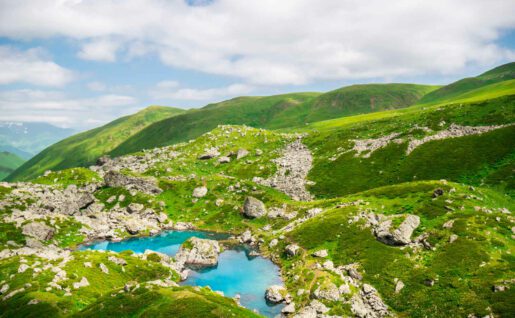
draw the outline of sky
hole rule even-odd
[[[210,103],[244,95],[268,95],[299,91],[326,91],[357,83],[407,82],[427,84],[445,84],[464,77],[477,75],[495,66],[515,60],[515,1],[511,0],[316,0],[54,0],[0,0],[0,121],[48,122],[54,125],[82,130],[98,126],[151,105],[164,105],[185,108],[200,107]]]

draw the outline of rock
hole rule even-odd
[[[167,214],[166,214],[162,212],[158,214],[157,219],[159,223],[165,223],[168,218]]]
[[[264,152],[260,149],[256,149],[255,152],[256,156],[261,156],[263,153]]]
[[[271,248],[275,247],[278,243],[278,240],[274,238],[274,239],[271,240],[269,244],[270,249]]]
[[[281,311],[282,314],[291,314],[295,312],[295,304],[296,303],[292,302],[291,303],[285,306]]]
[[[317,313],[322,314],[327,313],[330,309],[318,300],[312,300],[310,303],[309,307],[313,308]]]
[[[342,294],[351,294],[351,290],[348,284],[346,283],[344,284],[343,284],[337,289],[339,289],[339,293]]]
[[[328,254],[327,250],[323,249],[325,250],[320,250],[313,253],[312,255],[315,257],[317,257],[324,258],[328,256]]]
[[[395,286],[395,292],[396,294],[400,293],[400,292],[404,287],[405,286],[403,282],[400,280],[398,280]]]
[[[230,157],[224,156],[222,158],[221,156],[218,160],[219,163],[221,164],[230,163],[230,159],[231,161]]]
[[[448,221],[443,224],[443,228],[447,229],[451,229],[453,227],[454,221],[455,220],[450,220]]]
[[[103,273],[108,274],[109,274],[109,270],[105,264],[101,263],[100,262],[99,267]]]
[[[240,159],[245,157],[250,153],[245,149],[239,149],[237,152],[237,159]]]
[[[240,239],[239,237],[240,242],[245,243],[251,243],[253,240],[252,234],[250,230],[246,230],[241,234]]]
[[[435,280],[433,279],[425,279],[424,281],[424,285],[429,286],[427,287],[431,287],[434,286],[435,282]]]
[[[205,186],[201,186],[203,187],[198,187],[193,190],[193,197],[197,198],[201,198],[205,196],[207,194],[208,190]]]
[[[215,266],[218,262],[218,256],[221,250],[218,242],[213,240],[203,239],[192,237],[182,244],[175,258],[180,261],[187,265],[200,266]]]
[[[339,290],[335,284],[331,282],[327,283],[325,283],[319,287],[313,292],[313,296],[317,299],[321,299],[333,301],[337,301],[339,299],[340,295]]]
[[[143,204],[137,203],[130,203],[127,207],[127,212],[132,214],[133,213],[138,213],[142,212],[145,208]]]
[[[211,159],[212,158],[217,157],[220,155],[219,151],[215,148],[210,148],[204,153],[199,156],[198,159],[203,160]]]
[[[451,234],[450,238],[449,239],[449,243],[453,243],[454,242],[458,239],[458,235],[454,234]]]
[[[363,278],[361,274],[356,270],[358,269],[353,268],[349,268],[347,271],[348,275],[354,279],[361,281]]]
[[[503,285],[495,285],[492,287],[492,291],[495,292],[503,292],[507,290],[507,287]]]
[[[96,162],[96,165],[101,166],[103,166],[107,164],[112,162],[111,158],[108,156],[103,156],[99,158],[98,158]]]
[[[125,259],[116,257],[114,256],[110,256],[109,255],[108,260],[118,265],[123,266],[127,265],[127,263]]]
[[[31,236],[37,239],[42,240],[50,240],[53,236],[55,232],[54,229],[41,222],[30,222],[32,223],[25,224],[22,228],[22,233],[25,235]]]
[[[128,233],[132,235],[136,235],[137,234],[142,230],[144,229],[144,227],[139,220],[135,218],[130,218],[132,219],[128,219],[125,223],[125,227]]]
[[[379,241],[389,245],[405,245],[411,243],[411,236],[414,230],[419,226],[420,222],[420,218],[415,215],[408,215],[398,228],[391,232],[390,233],[390,229],[392,221],[388,220],[381,222],[378,227],[375,228],[374,233]]]
[[[0,289],[0,295],[1,295],[5,294],[9,289],[11,287],[7,284],[4,284]]]
[[[26,237],[25,242],[26,240],[26,242],[25,246],[31,248],[43,248],[44,246],[40,240],[30,237]]]
[[[351,310],[357,317],[364,318],[379,318],[384,317],[388,315],[388,309],[377,293],[377,291],[371,286],[367,284],[363,284],[362,289],[359,294],[355,294],[351,299]]]
[[[104,180],[107,186],[114,187],[122,187],[128,190],[135,190],[154,195],[162,192],[162,190],[156,186],[156,180],[151,178],[142,178],[124,175],[124,174],[111,170],[104,175]]]
[[[74,289],[78,289],[84,287],[86,287],[90,285],[89,282],[86,277],[82,277],[81,281],[79,282],[75,282],[73,283],[73,287]]]
[[[112,203],[116,200],[116,196],[112,196],[110,197],[105,201],[108,203]]]
[[[244,200],[243,213],[244,215],[249,218],[259,218],[264,216],[267,212],[266,208],[263,202],[253,197],[249,196]]]
[[[297,255],[298,252],[300,248],[298,245],[294,244],[291,244],[286,246],[285,251],[288,256],[293,256]]]
[[[18,273],[22,273],[26,271],[26,270],[30,268],[27,264],[21,264],[18,269]]]
[[[444,194],[444,190],[440,188],[438,188],[434,190],[432,196],[434,198],[436,198],[443,195]]]
[[[274,303],[278,303],[283,302],[286,298],[287,294],[288,294],[286,289],[282,286],[278,285],[272,285],[266,289],[265,295],[265,299],[270,302]]]

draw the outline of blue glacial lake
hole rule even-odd
[[[218,266],[199,270],[191,270],[188,279],[181,283],[182,285],[199,286],[209,286],[216,291],[222,291],[228,297],[240,296],[240,303],[247,308],[258,311],[263,316],[274,317],[279,314],[284,305],[270,305],[264,300],[265,289],[271,285],[282,285],[279,269],[274,263],[263,257],[252,257],[248,255],[249,251],[245,246],[240,246],[234,249],[226,250],[220,254]],[[194,237],[218,240],[229,238],[227,234],[223,234],[198,231],[168,231],[156,236],[149,237],[133,238],[118,242],[101,241],[88,245],[81,246],[80,249],[103,250],[109,250],[119,252],[130,249],[136,253],[142,253],[146,250],[152,250],[172,256],[176,254],[181,244],[189,238]]]

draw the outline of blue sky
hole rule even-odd
[[[0,1],[0,120],[29,121],[43,121],[80,130],[94,127],[153,104],[191,108],[242,95],[265,95],[299,91],[326,91],[354,83],[387,82],[405,82],[444,84],[463,77],[476,75],[497,65],[515,60],[515,22],[509,12],[515,12],[514,1],[381,1],[327,0],[314,2],[301,0],[290,1],[182,0],[114,0]]]

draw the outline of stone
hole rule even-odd
[[[253,240],[252,234],[250,230],[247,230],[243,232],[240,237],[240,242],[245,243],[251,243]]]
[[[143,204],[137,203],[130,203],[127,207],[127,212],[132,214],[133,213],[138,213],[142,212],[145,208]]]
[[[356,270],[358,269],[353,268],[349,268],[347,271],[348,275],[354,279],[361,281],[363,278],[361,274]]]
[[[230,163],[231,160],[230,157],[226,156],[223,156],[219,158],[218,161],[221,164]]]
[[[390,219],[382,222],[374,229],[374,233],[379,241],[389,245],[405,245],[411,243],[411,236],[413,232],[420,224],[420,218],[415,215],[407,215],[403,222],[401,223],[399,227],[392,232],[390,229],[392,222]]]
[[[275,303],[279,303],[285,301],[287,295],[287,291],[285,287],[278,285],[273,285],[269,287],[268,287],[265,292],[265,299],[270,302]]]
[[[317,257],[324,258],[328,256],[328,254],[327,250],[323,249],[325,250],[320,250],[313,253],[312,255],[315,257]]]
[[[292,302],[291,303],[285,306],[281,311],[282,314],[291,314],[295,312],[295,304],[296,303]]]
[[[432,196],[434,198],[436,198],[443,195],[444,194],[444,190],[440,188],[438,188],[434,190]]]
[[[207,151],[199,156],[198,159],[203,160],[211,159],[212,158],[217,157],[220,155],[219,150],[213,147],[213,148],[208,149]]]
[[[263,202],[253,197],[249,196],[245,199],[243,207],[243,213],[246,217],[251,218],[259,218],[265,216],[267,212],[266,208]]]
[[[449,243],[453,243],[454,242],[458,239],[458,235],[454,234],[451,234],[449,239]]]
[[[278,243],[278,240],[274,238],[274,239],[271,240],[269,244],[270,249],[271,248],[275,247]]]
[[[202,187],[198,187],[193,190],[192,196],[196,198],[200,198],[205,197],[208,191],[207,187],[203,186]]]
[[[109,255],[108,260],[118,265],[123,266],[127,265],[127,263],[125,259],[116,257],[114,256],[110,256]]]
[[[455,220],[450,220],[448,221],[443,224],[443,228],[447,229],[451,229],[453,227],[454,221]]]
[[[49,240],[54,236],[55,230],[47,225],[43,223],[39,222],[30,222],[32,223],[25,224],[22,228],[22,233],[25,235],[31,236],[39,240],[45,240],[43,241]]]
[[[21,264],[18,269],[18,273],[22,273],[26,271],[26,270],[30,268],[27,264]]]
[[[4,284],[0,289],[0,295],[3,295],[4,294],[9,290],[10,286],[8,284]]]
[[[300,247],[298,245],[294,244],[291,244],[286,246],[285,251],[287,255],[292,257],[298,254]]]
[[[492,291],[495,292],[503,292],[507,290],[507,287],[503,285],[495,285],[492,287]]]
[[[75,282],[73,283],[73,287],[74,289],[78,289],[84,287],[86,287],[90,285],[89,282],[86,277],[82,277],[82,278],[79,282]]]
[[[338,289],[340,294],[351,294],[351,290],[348,284],[347,283],[343,283],[345,284],[340,285]]]
[[[101,263],[100,262],[99,267],[103,273],[108,274],[109,274],[109,270],[105,264]]]
[[[144,227],[139,220],[135,218],[130,218],[132,219],[128,219],[125,223],[125,227],[128,233],[132,235],[136,235],[137,234],[142,230],[144,229]]]
[[[321,299],[326,300],[335,301],[339,300],[340,294],[339,290],[335,284],[331,282],[327,282],[329,283],[325,283],[320,286],[313,292],[313,296],[317,299]]]
[[[396,294],[400,293],[400,292],[404,287],[405,286],[403,282],[400,280],[398,280],[395,286],[395,292]]]
[[[427,287],[431,287],[434,286],[435,282],[435,280],[433,279],[425,279],[424,281],[424,285],[429,286]]]
[[[113,171],[112,170],[107,172],[104,176],[104,180],[107,186],[112,187],[122,187],[128,190],[135,190],[154,195],[161,193],[162,191],[156,184],[156,180],[152,178],[144,178],[129,176],[123,174],[119,172]]]
[[[203,239],[192,237],[182,244],[178,252],[175,257],[177,260],[182,262],[187,265],[198,266],[215,266],[218,262],[218,256],[221,251],[220,247],[218,242],[214,240]]]
[[[237,151],[236,158],[239,159],[246,157],[249,153],[246,149],[240,149]]]

